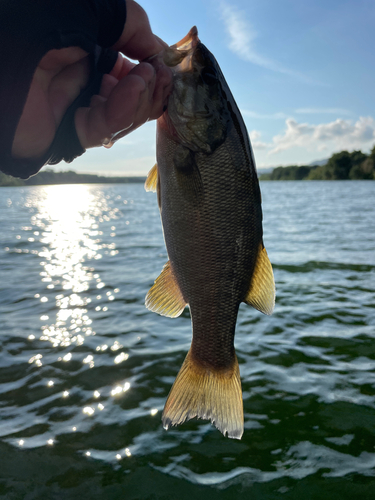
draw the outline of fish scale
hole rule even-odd
[[[275,291],[272,269],[262,242],[262,216],[260,192],[249,138],[242,118],[216,60],[198,38],[195,27],[185,38],[167,51],[169,64],[174,67],[174,89],[169,99],[168,108],[157,123],[157,163],[146,181],[146,189],[153,190],[157,187],[164,237],[169,258],[168,262],[146,297],[146,304],[149,309],[163,315],[177,317],[187,304],[190,308],[193,334],[192,345],[168,397],[162,417],[165,428],[195,417],[210,419],[223,434],[233,438],[240,438],[243,432],[243,406],[239,369],[234,347],[234,335],[239,305],[243,301],[268,314],[273,311]]]

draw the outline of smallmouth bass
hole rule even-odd
[[[169,260],[146,297],[146,308],[163,315],[177,318],[189,304],[192,322],[193,335],[191,347],[173,385],[164,408],[162,419],[165,428],[195,417],[211,420],[221,432],[231,438],[241,439],[244,425],[242,391],[238,363],[234,346],[235,327],[240,303],[244,302],[266,314],[272,314],[275,301],[275,288],[272,268],[263,244],[261,197],[249,136],[238,108],[215,58],[199,40],[195,26],[184,39],[164,51],[164,62],[173,68],[174,76],[174,88],[169,99],[168,108],[157,122],[157,163],[149,173],[145,186],[147,190],[157,191],[165,242]]]

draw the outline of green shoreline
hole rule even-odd
[[[344,151],[334,154],[328,159],[326,164],[321,166],[297,166],[277,167],[270,173],[258,175],[260,180],[375,180],[375,145],[368,156],[359,150],[351,152]]]
[[[259,173],[259,180],[375,180],[375,145],[368,156],[359,150],[351,152],[344,151],[334,154],[328,159],[326,164],[321,166],[298,166],[294,165],[290,166],[274,168],[272,172],[265,174]],[[142,176],[136,177],[109,177],[92,174],[83,174],[72,171],[63,171],[57,172],[48,168],[42,170],[36,175],[26,180],[15,178],[4,174],[0,172],[0,187],[40,185],[98,183],[96,184],[109,183],[136,183],[145,182],[146,177]]]
[[[92,174],[84,174],[73,171],[63,171],[57,172],[48,168],[40,171],[37,175],[33,176],[26,180],[19,179],[11,176],[6,175],[0,172],[0,187],[21,186],[50,185],[73,184],[82,184],[93,183],[97,184],[120,183],[144,183],[146,179],[146,176],[132,177],[125,177],[120,176],[116,177],[109,177]]]

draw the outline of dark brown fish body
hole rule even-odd
[[[211,419],[224,434],[228,432],[229,437],[241,437],[243,429],[242,397],[238,367],[234,346],[235,327],[239,305],[243,300],[269,314],[272,310],[274,301],[273,275],[262,242],[262,216],[260,191],[249,139],[242,118],[218,65],[213,56],[197,38],[196,31],[192,31],[177,47],[190,52],[176,69],[174,91],[170,99],[168,109],[158,121],[157,134],[158,195],[165,240],[170,263],[164,271],[169,286],[157,281],[147,297],[147,306],[159,313],[172,316],[180,314],[187,303],[190,308],[193,327],[193,339],[190,351],[168,399],[163,417],[164,426],[176,424],[194,416]],[[263,274],[264,288],[253,277]],[[172,303],[177,296],[172,313],[165,305]],[[170,293],[171,287],[178,290]]]
[[[197,166],[193,172],[180,172],[173,162],[174,150],[180,146],[169,137],[169,132],[158,125],[158,165],[161,195],[161,214],[165,239],[170,262],[185,301],[189,304],[193,323],[192,355],[215,368],[225,368],[232,365],[234,353],[233,340],[238,308],[249,290],[251,277],[262,238],[262,220],[260,196],[256,174],[234,127],[228,130],[228,138],[211,154],[197,153],[193,156]],[[188,176],[199,176],[203,187],[202,193],[195,193],[194,186],[186,193],[183,185],[193,179],[184,180]],[[229,140],[232,151],[227,150]]]

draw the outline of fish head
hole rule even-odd
[[[227,85],[215,57],[199,40],[196,27],[193,27],[185,38],[165,51],[164,62],[172,67],[174,75],[174,86],[173,91],[169,98],[168,107],[160,121],[179,142],[193,151],[197,152],[212,153],[225,141],[230,125],[230,115],[228,109],[225,89]]]

